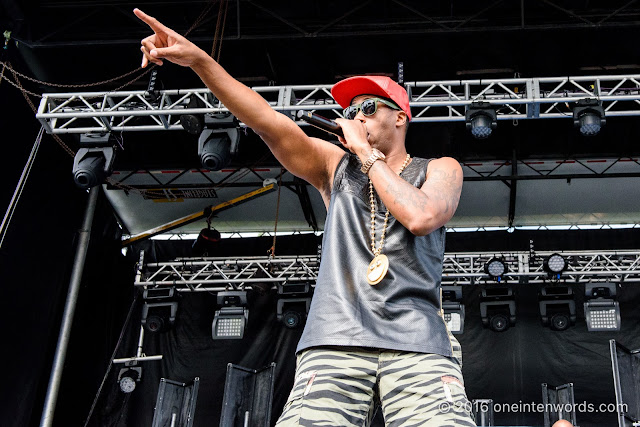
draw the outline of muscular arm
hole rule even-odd
[[[387,161],[376,161],[370,169],[368,174],[378,195],[391,214],[415,235],[425,235],[439,228],[449,221],[454,214],[458,204],[463,182],[463,173],[460,165],[455,159],[446,157],[434,160],[429,163],[426,180],[421,188],[417,188],[400,178],[397,173],[405,158],[404,141],[401,149],[387,153]],[[341,138],[342,143],[360,158],[361,162],[365,162],[372,152],[372,148],[367,139],[368,127],[356,117],[356,120],[335,120],[341,125],[345,138]],[[398,124],[404,124],[402,117],[398,116]]]
[[[280,113],[273,110],[269,104],[256,92],[234,79],[218,64],[206,54],[202,59],[193,65],[193,69],[212,92],[237,118],[246,124],[258,134],[266,143],[275,156],[288,171],[312,184],[324,194],[331,180],[333,172],[344,152],[336,146],[323,140],[307,136],[294,121]]]
[[[388,165],[381,161],[376,161],[368,174],[380,198],[393,216],[415,235],[425,235],[439,228],[449,221],[456,211],[458,204],[462,187],[463,177],[462,169],[457,161],[451,158],[445,157],[430,162],[425,183],[418,189],[400,178]]]
[[[211,91],[233,115],[255,131],[267,144],[275,156],[287,170],[310,183],[319,189],[326,201],[327,192],[335,167],[344,153],[340,148],[320,139],[308,137],[291,119],[273,110],[269,104],[257,93],[232,77],[205,52],[185,38],[138,9],[133,12],[154,31],[154,35],[148,37],[143,40],[141,49],[144,55],[142,64],[144,68],[150,61],[161,66],[164,59],[179,65],[191,67]]]

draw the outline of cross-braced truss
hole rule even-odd
[[[136,277],[135,285],[150,287],[175,286],[179,291],[194,292],[220,291],[227,289],[235,289],[240,290],[249,289],[257,284],[270,286],[280,283],[308,282],[316,283],[319,262],[316,256],[301,256],[299,257],[263,257],[255,258],[251,257],[230,259],[226,258],[180,258],[170,262],[139,264],[139,273]]]
[[[508,268],[499,282],[505,284],[537,284],[562,282],[568,284],[593,283],[601,282],[630,283],[640,282],[640,251],[598,251],[560,252],[567,262],[567,269],[562,272],[560,279],[552,279],[544,268],[544,260],[553,252],[513,252],[457,253],[445,254],[442,278],[442,285],[476,285],[497,283],[485,273],[485,264],[493,258],[501,258]],[[301,256],[226,258],[180,258],[170,262],[150,263],[144,264],[142,253],[134,286],[153,288],[174,286],[180,292],[213,292],[231,289],[246,291],[257,284],[271,286],[287,283],[309,282],[315,284],[318,272],[319,260],[317,256]]]
[[[515,120],[537,118],[572,118],[572,106],[581,99],[596,99],[601,102],[606,116],[640,116],[640,75],[622,75],[618,76],[564,77],[521,79],[461,80],[405,83],[410,96],[413,122],[442,122],[465,121],[465,108],[478,101],[488,102],[497,111],[497,120]],[[179,120],[182,114],[208,114],[214,117],[220,114],[228,114],[228,110],[205,88],[160,91],[152,97],[144,91],[99,92],[44,94],[36,116],[49,133],[102,133],[111,132],[184,130]],[[330,118],[340,117],[342,109],[332,98],[330,92],[331,85],[301,85],[297,86],[270,86],[252,88],[265,98],[275,110],[288,114],[294,119],[297,111],[315,111]],[[188,109],[189,99],[198,97],[205,107]]]
[[[527,252],[467,253],[445,254],[442,283],[453,285],[470,285],[496,282],[485,273],[485,265],[494,258],[500,259],[505,263],[507,270],[500,280],[501,283],[514,283],[527,284],[554,283],[559,281],[569,284],[574,284],[596,282],[612,282],[619,283],[640,282],[640,251],[579,251],[575,252],[558,252],[567,261],[567,269],[561,273],[560,279],[554,279],[544,268],[544,260],[555,252],[538,252],[534,254]]]

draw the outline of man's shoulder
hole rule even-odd
[[[428,170],[437,169],[457,170],[461,170],[461,166],[459,162],[455,159],[451,157],[442,157],[436,158],[431,159],[428,166]]]
[[[451,157],[445,157],[447,156],[444,157],[434,158],[430,161],[437,164],[448,165],[452,165],[459,166],[460,164],[457,160]]]

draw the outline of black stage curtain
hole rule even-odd
[[[582,310],[582,286],[576,286],[578,314],[577,324],[564,332],[555,332],[540,325],[537,300],[538,286],[518,285],[517,290],[517,324],[503,333],[496,333],[482,327],[479,310],[479,287],[465,287],[464,297],[467,313],[464,334],[458,337],[464,349],[464,372],[469,399],[490,398],[502,409],[505,405],[542,404],[541,383],[558,386],[569,382],[574,383],[576,402],[595,406],[615,402],[608,341],[613,338],[631,348],[640,347],[640,316],[636,309],[640,299],[640,293],[634,285],[623,286],[619,298],[622,309],[623,329],[616,333],[587,333]],[[115,371],[111,376],[111,389],[101,405],[102,411],[92,425],[150,425],[159,379],[163,377],[186,382],[198,376],[202,381],[194,425],[218,425],[227,362],[256,369],[275,361],[277,365],[273,412],[273,424],[284,404],[293,381],[295,347],[301,331],[286,329],[275,320],[276,297],[273,292],[265,295],[251,294],[249,327],[243,341],[215,341],[210,338],[211,322],[216,305],[214,295],[186,294],[182,296],[178,321],[174,329],[165,334],[147,336],[145,351],[147,355],[164,354],[162,362],[149,362],[145,364],[144,380],[127,401],[115,384]],[[492,240],[513,250],[521,248],[519,243],[505,244],[504,240],[518,237],[528,247],[530,237],[541,244],[540,250],[554,249],[558,242],[573,249],[585,249],[589,247],[585,242],[597,242],[597,232],[567,234],[553,243],[553,233],[537,233],[524,235],[484,233],[483,245],[491,246]],[[272,243],[271,238],[222,241],[219,251],[230,256],[263,255]],[[152,260],[165,260],[190,255],[191,242],[172,243],[155,241],[139,245]],[[510,412],[494,413],[497,425],[543,425],[543,414],[522,406],[522,412],[510,406]],[[314,236],[278,238],[279,254],[314,254],[320,239]],[[576,418],[582,427],[615,425],[615,413],[578,413]],[[134,354],[139,324],[137,319],[134,323],[119,357]],[[469,248],[470,234],[459,242],[450,237],[450,246],[465,245],[471,251],[479,248]],[[623,243],[627,231],[617,238],[618,247],[631,244],[633,239]]]

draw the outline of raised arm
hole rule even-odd
[[[232,77],[204,51],[188,40],[139,9],[133,12],[153,30],[154,34],[141,41],[143,54],[142,67],[146,67],[150,62],[161,66],[164,59],[179,65],[191,67],[211,91],[233,115],[252,129],[265,141],[275,156],[289,172],[307,181],[319,190],[326,200],[333,173],[337,164],[344,153],[340,148],[323,140],[309,137],[289,118],[277,112],[257,93]]]

